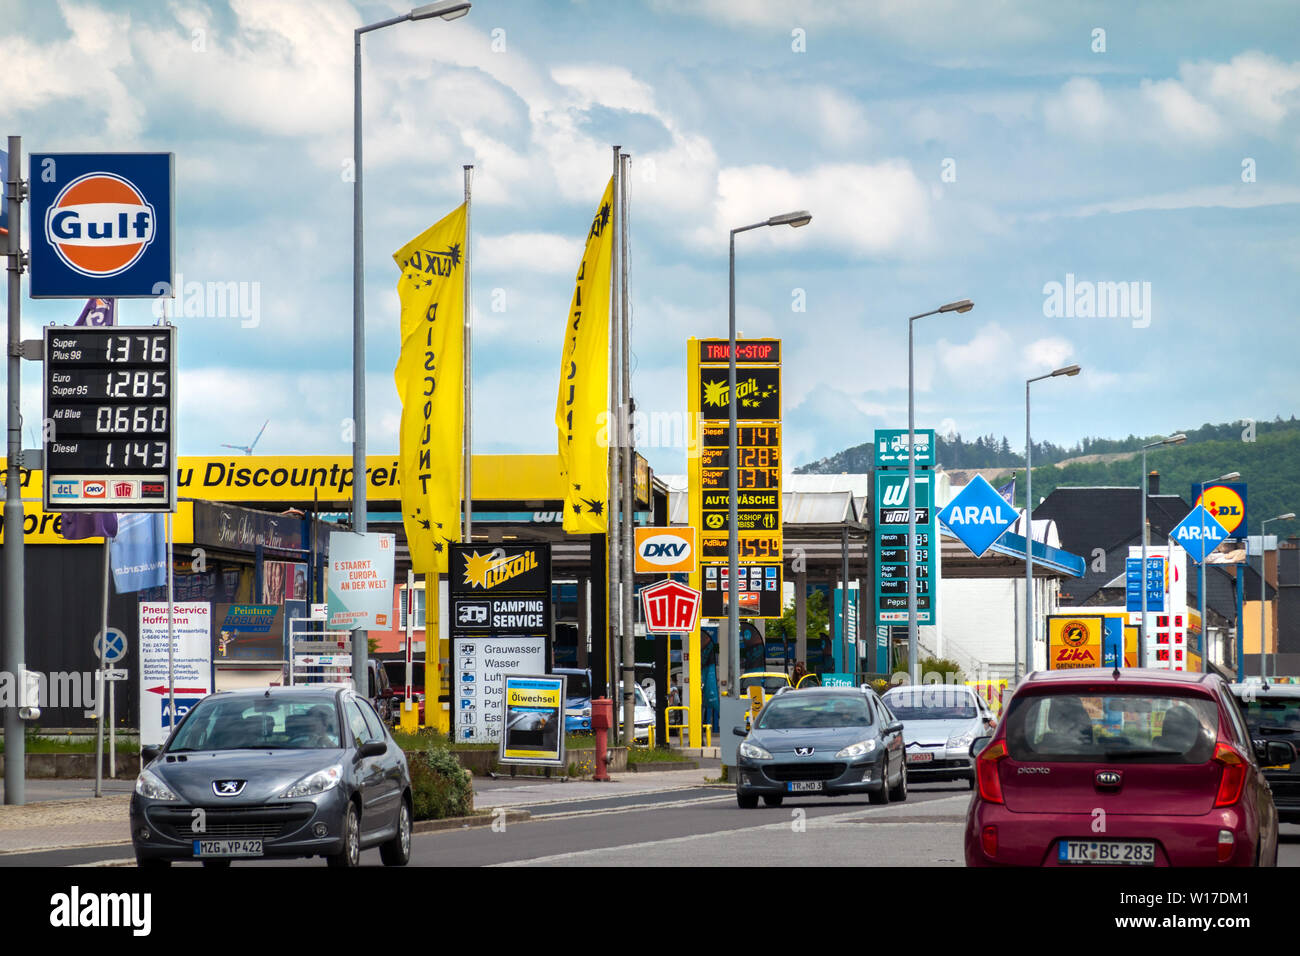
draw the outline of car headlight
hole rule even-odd
[[[769,760],[773,759],[772,755],[765,749],[748,741],[742,741],[739,748],[740,754],[750,759],[759,760]]]
[[[843,758],[856,758],[873,752],[876,747],[876,739],[867,739],[844,748],[837,752],[836,757]]]
[[[341,779],[343,769],[341,764],[336,764],[303,777],[279,796],[284,799],[315,795],[324,792],[338,784]]]
[[[951,736],[948,740],[946,745],[947,749],[955,749],[968,750],[975,737],[974,732],[967,732],[965,733]]]
[[[135,792],[139,795],[151,799],[167,801],[174,801],[178,798],[164,783],[158,775],[145,768],[139,773],[135,786]]]

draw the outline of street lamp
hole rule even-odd
[[[908,417],[909,431],[908,454],[908,578],[909,678],[911,685],[920,685],[919,666],[919,654],[916,592],[917,586],[915,488],[916,484],[915,461],[914,383],[914,342],[913,323],[918,319],[941,313],[967,313],[974,307],[973,300],[963,299],[946,304],[930,311],[909,317],[908,358]],[[931,510],[935,505],[933,487],[931,493]],[[928,546],[934,547],[937,542],[931,541]]]
[[[1209,650],[1208,637],[1206,594],[1206,571],[1205,566],[1208,553],[1203,553],[1199,566],[1199,582],[1198,589],[1201,630],[1202,660],[1201,671],[1206,672],[1208,668],[1208,654]],[[1202,549],[1204,549],[1205,531],[1205,514],[1204,503],[1205,488],[1207,484],[1238,480],[1241,476],[1239,472],[1230,472],[1210,481],[1199,482],[1200,493],[1198,500],[1202,507],[1200,522]]]
[[[758,228],[782,225],[798,228],[807,225],[813,217],[807,210],[797,210],[746,226],[730,230],[729,265],[729,338],[728,393],[729,422],[728,455],[729,528],[728,543],[728,644],[731,649],[726,676],[730,695],[736,696],[740,649],[738,562],[738,489],[737,485],[738,435],[736,389],[735,253],[735,234]]]
[[[1146,464],[1146,453],[1148,449],[1161,446],[1181,444],[1186,441],[1186,434],[1180,433],[1142,446],[1141,453],[1142,457],[1141,532],[1141,622],[1138,633],[1137,664],[1140,668],[1146,666],[1147,606],[1147,558],[1148,538],[1147,515],[1148,475]]]
[[[462,0],[441,0],[414,9],[404,14],[357,28],[354,33],[354,123],[353,282],[353,494],[352,521],[354,532],[364,533],[367,529],[366,417],[363,255],[363,200],[361,38],[363,34],[403,22],[433,18],[452,20],[464,16],[472,5]],[[352,631],[353,682],[358,689],[366,688],[368,648],[364,634],[360,629]]]
[[[1296,519],[1296,513],[1291,512],[1265,520],[1261,524],[1260,549],[1260,566],[1261,588],[1260,613],[1260,643],[1261,659],[1260,674],[1262,679],[1267,679],[1267,671],[1265,665],[1267,661],[1265,626],[1265,608],[1266,592],[1265,567],[1265,526],[1270,522],[1292,520]]]
[[[1077,376],[1081,370],[1079,365],[1073,364],[1027,380],[1025,389],[1026,407],[1026,497],[1025,522],[1026,572],[1024,673],[1032,672],[1033,654],[1034,620],[1032,540],[1032,445],[1030,429],[1030,385],[1034,382],[1049,378],[1063,376],[1070,377]],[[1019,661],[1017,661],[1016,678],[1019,683]]]

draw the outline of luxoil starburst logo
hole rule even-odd
[[[535,551],[528,551],[512,557],[494,560],[491,553],[485,555],[477,552],[467,556],[465,560],[464,583],[471,587],[485,590],[497,587],[506,582],[538,567],[537,557]]]

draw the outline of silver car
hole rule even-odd
[[[972,790],[975,785],[974,761],[970,755],[970,746],[975,739],[992,734],[997,721],[987,702],[970,688],[963,685],[936,684],[894,687],[882,699],[903,724],[906,761],[909,773],[915,782],[964,780]]]
[[[406,758],[367,699],[338,684],[214,693],[200,701],[179,724],[161,751],[149,747],[130,804],[131,831],[137,862],[142,866],[165,866],[174,861],[192,860],[223,867],[234,859],[323,856],[332,866],[358,866],[362,849],[378,845],[385,865],[405,865],[410,858],[412,819],[411,783]]]

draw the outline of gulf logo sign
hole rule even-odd
[[[169,153],[33,153],[30,158],[31,234],[31,294],[33,298],[120,298],[170,296],[173,279],[173,156]]]
[[[81,176],[66,185],[45,213],[45,237],[65,264],[80,275],[98,278],[116,275],[135,265],[155,237],[156,212],[154,207],[134,184],[121,176],[99,172]]]
[[[1245,534],[1246,505],[1245,485],[1224,485],[1207,485],[1203,498],[1197,497],[1193,504],[1201,503],[1214,516],[1227,532],[1230,538],[1242,538]],[[1194,495],[1199,489],[1194,489]]]
[[[692,527],[639,527],[635,529],[634,544],[635,552],[634,573],[694,573],[697,568],[696,530]]]

